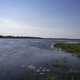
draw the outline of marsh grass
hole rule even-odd
[[[76,44],[70,43],[58,43],[54,45],[54,47],[63,49],[64,50],[68,52],[73,53],[80,57],[80,43],[74,43]]]

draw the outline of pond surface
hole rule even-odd
[[[44,74],[46,75],[52,73],[61,73],[59,74],[69,72],[72,70],[75,72],[80,72],[80,58],[77,57],[69,53],[67,53],[63,51],[55,49],[56,48],[50,49],[52,48],[51,45],[52,43],[54,46],[55,42],[51,40],[41,39],[0,39],[0,80],[27,80],[22,78],[28,75],[28,79],[31,73],[35,75],[37,74],[44,75]],[[67,67],[66,69],[62,69],[58,67],[52,66],[54,64],[58,62],[62,62],[65,61]],[[33,80],[32,78],[31,80]]]

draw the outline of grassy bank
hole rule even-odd
[[[68,52],[76,54],[78,56],[80,56],[80,43],[72,44],[74,43],[58,43],[54,45],[54,47],[63,49],[64,50]]]

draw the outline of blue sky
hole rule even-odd
[[[15,35],[32,36],[49,37],[57,37],[61,38],[59,37],[66,38],[80,38],[80,0],[0,0],[0,34],[3,35]]]

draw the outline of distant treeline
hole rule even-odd
[[[33,37],[21,36],[4,36],[0,35],[0,38],[25,38],[36,39],[44,39],[40,37]]]
[[[58,41],[56,40],[63,41],[79,41],[80,43],[80,39],[75,39],[63,38],[47,38],[37,37],[25,36],[15,36],[11,35],[3,36],[5,35],[0,35],[0,38],[21,38],[34,39],[44,39],[53,40]]]

